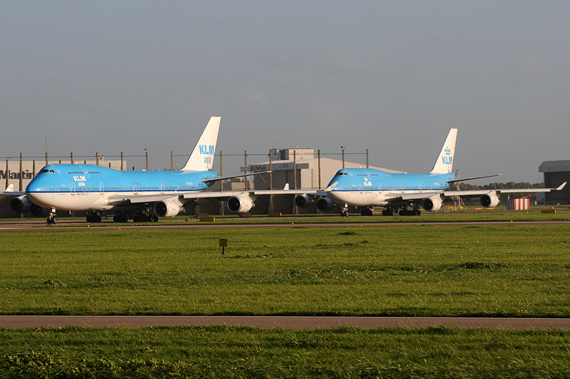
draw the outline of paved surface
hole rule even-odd
[[[190,228],[202,228],[206,229],[221,228],[263,228],[302,227],[306,228],[313,227],[343,227],[352,226],[371,227],[369,226],[382,227],[413,226],[434,225],[440,226],[455,225],[553,225],[563,224],[570,225],[570,220],[526,221],[511,221],[437,222],[403,222],[399,221],[391,222],[368,222],[364,223],[346,222],[332,222],[322,223],[317,221],[313,223],[299,223],[297,219],[292,218],[291,222],[262,224],[238,223],[232,224],[223,222],[217,223],[200,223],[191,218],[188,222],[182,221],[175,223],[165,221],[153,224],[147,224],[143,225],[131,223],[117,225],[111,222],[104,222],[100,224],[89,224],[84,221],[72,220],[60,220],[56,226],[47,226],[44,220],[26,221],[0,221],[0,231],[17,231],[28,230],[41,231],[98,230],[116,230],[121,229],[125,230],[144,229]]]
[[[341,317],[281,316],[45,316],[14,315],[10,316],[0,316],[0,328],[55,327],[76,326],[85,327],[109,327],[134,328],[154,326],[203,326],[216,325],[247,326],[267,328],[302,329],[337,328],[341,326],[355,326],[364,328],[399,327],[419,328],[433,326],[444,326],[464,328],[488,328],[508,330],[539,329],[570,329],[570,319],[556,318],[492,318],[450,317]]]

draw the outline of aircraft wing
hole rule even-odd
[[[260,196],[275,195],[285,195],[306,194],[316,196],[326,196],[326,192],[315,190],[291,190],[284,189],[280,190],[270,190],[214,191],[191,191],[174,193],[150,195],[135,195],[113,196],[108,199],[108,203],[112,205],[122,205],[146,203],[152,203],[170,199],[177,198],[186,200],[191,199],[210,199],[227,200],[232,197],[246,194],[254,199]]]
[[[23,191],[14,191],[14,187],[13,184],[10,184],[1,195],[13,197],[14,196],[20,196],[25,195],[25,192]]]
[[[442,190],[436,191],[409,192],[405,191],[399,192],[401,193],[396,192],[390,193],[391,194],[384,199],[388,201],[401,200],[405,201],[412,200],[419,200],[428,198],[432,196],[445,193],[446,192]]]
[[[568,182],[565,182],[556,188],[536,188],[514,189],[501,189],[479,190],[455,191],[444,191],[443,195],[447,197],[453,197],[462,196],[466,197],[475,196],[480,196],[490,193],[488,192],[507,193],[541,193],[545,192],[558,191],[563,189]]]
[[[457,191],[443,190],[408,192],[409,191],[393,192],[385,198],[387,202],[421,200],[428,198],[435,195],[441,195],[444,197],[471,197],[482,196],[491,192],[500,193],[531,193],[546,192],[562,190],[567,183],[565,182],[556,188],[537,188],[515,189],[498,189],[476,190]]]
[[[327,196],[326,191],[322,190],[309,190],[305,189],[305,190],[301,189],[293,190],[285,189],[280,190],[256,190],[252,193],[257,196],[270,195],[274,195],[297,194],[305,194],[313,196]]]
[[[125,205],[129,204],[152,203],[175,198],[184,199],[214,198],[223,200],[231,197],[242,194],[245,191],[190,191],[188,192],[184,192],[150,195],[135,195],[113,196],[108,199],[108,203],[112,205]]]

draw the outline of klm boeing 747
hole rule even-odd
[[[131,218],[135,221],[158,221],[158,217],[172,217],[183,211],[186,203],[201,198],[212,198],[228,201],[228,209],[233,212],[242,213],[253,209],[255,197],[268,191],[226,191],[207,192],[203,191],[217,181],[244,176],[218,177],[217,172],[212,169],[221,117],[212,117],[209,121],[185,166],[179,171],[122,171],[95,165],[79,164],[57,164],[44,166],[27,187],[25,193],[14,192],[11,186],[3,194],[11,196],[10,207],[13,211],[20,213],[31,212],[36,218],[47,212],[47,224],[57,223],[56,210],[77,211],[86,211],[88,222],[101,222],[101,215],[107,213],[114,214],[113,221],[118,222],[126,222]]]
[[[364,168],[352,168],[339,170],[329,183],[325,191],[326,195],[317,200],[318,210],[325,211],[331,210],[338,203],[341,208],[341,216],[348,216],[348,205],[356,206],[362,208],[361,215],[371,215],[373,206],[382,206],[382,215],[393,215],[395,211],[402,215],[417,215],[421,213],[420,208],[431,212],[440,210],[443,202],[446,198],[469,197],[478,198],[483,207],[493,207],[499,204],[498,193],[548,192],[552,190],[560,190],[565,186],[566,182],[557,188],[550,188],[510,189],[458,191],[449,189],[451,184],[463,181],[498,176],[494,175],[457,179],[452,171],[457,133],[457,129],[452,128],[449,133],[432,169],[429,173],[388,173],[379,170]],[[302,207],[310,205],[315,197],[321,194],[319,190],[298,195],[295,199],[296,206]]]

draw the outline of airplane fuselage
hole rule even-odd
[[[357,206],[371,206],[375,205],[379,206],[387,203],[389,198],[393,198],[394,194],[411,193],[419,193],[440,190],[445,190],[449,188],[448,180],[456,179],[454,173],[446,174],[418,173],[417,174],[403,173],[387,173],[383,171],[373,169],[353,168],[351,169],[343,169],[338,172],[329,183],[326,190],[328,196],[335,202],[340,204],[345,203]]]
[[[48,208],[55,208],[60,210],[83,211],[105,211],[110,210],[115,206],[108,200],[122,196],[142,196],[168,194],[175,196],[178,192],[202,191],[212,185],[201,180],[215,178],[219,175],[212,170],[198,172],[194,171],[122,171],[94,165],[59,164],[45,166],[26,188],[26,196],[36,204]]]

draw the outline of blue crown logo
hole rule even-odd
[[[450,155],[451,150],[448,148],[445,149],[445,154],[448,155]]]

